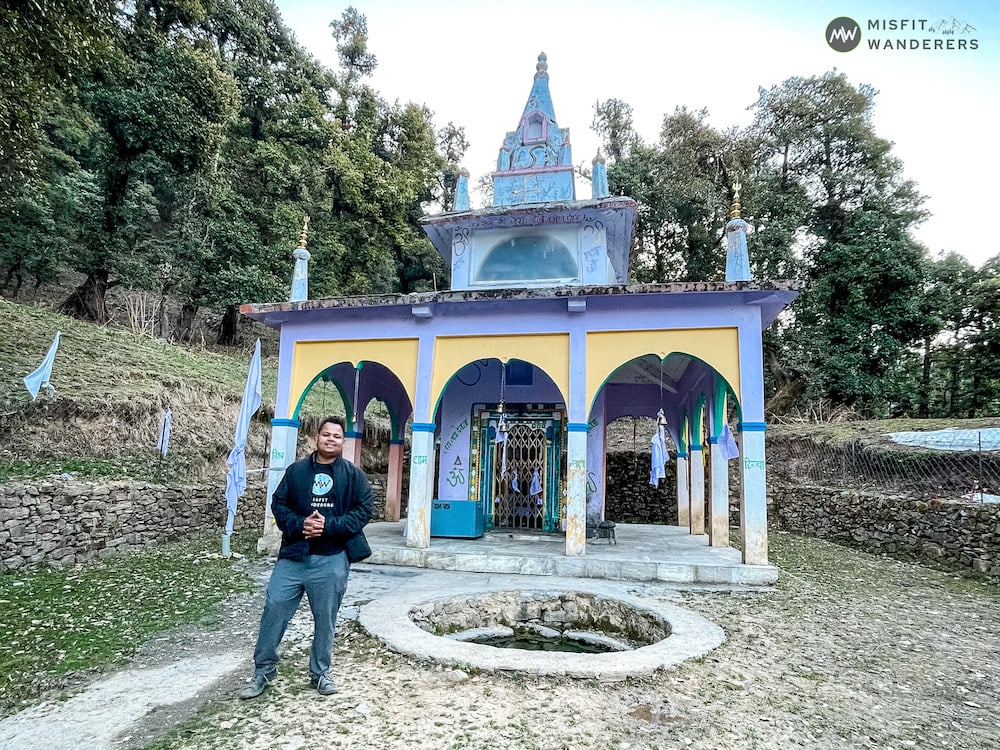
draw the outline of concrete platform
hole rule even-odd
[[[777,582],[779,571],[775,566],[743,565],[740,550],[729,547],[709,547],[707,535],[691,535],[685,527],[652,525],[616,525],[617,545],[602,539],[588,540],[586,555],[579,557],[566,557],[564,534],[490,529],[479,539],[463,539],[432,537],[428,549],[407,548],[404,533],[405,521],[370,523],[365,530],[374,555],[365,562],[373,564],[484,573],[554,576],[633,581],[767,586]]]

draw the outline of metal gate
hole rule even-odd
[[[505,441],[495,444],[494,471],[494,526],[509,528],[542,530],[546,492],[545,487],[547,472],[547,443],[545,430],[529,424],[515,423],[510,426]]]
[[[473,437],[470,456],[470,498],[482,502],[486,528],[509,528],[550,532],[559,531],[565,502],[565,461],[563,431],[563,407],[543,404],[523,405],[508,405],[506,412],[506,435],[497,435],[501,413],[496,406],[475,405],[473,412]]]

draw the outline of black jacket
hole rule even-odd
[[[346,539],[358,533],[369,521],[373,512],[371,487],[365,472],[340,456],[330,466],[333,474],[332,507],[318,508],[327,520],[321,537],[310,540],[303,536],[304,521],[313,511],[312,498],[314,476],[316,467],[316,452],[288,466],[282,479],[272,496],[272,511],[276,524],[282,532],[282,541],[278,557],[302,562],[308,554],[331,555],[343,550]]]

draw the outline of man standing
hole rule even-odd
[[[372,515],[371,487],[365,473],[342,457],[345,423],[342,417],[327,417],[321,422],[316,441],[316,452],[289,465],[272,498],[272,514],[282,533],[280,552],[269,582],[254,655],[254,674],[239,696],[244,699],[256,698],[277,677],[277,648],[305,592],[313,615],[314,631],[309,663],[310,682],[321,695],[336,693],[336,685],[329,673],[337,613],[347,586],[349,563],[345,550],[345,540],[361,531]]]

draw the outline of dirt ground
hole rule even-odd
[[[665,585],[622,583],[622,592],[690,608],[724,628],[727,642],[706,657],[650,677],[614,683],[478,673],[416,662],[393,654],[361,631],[355,619],[358,607],[403,585],[416,571],[363,566],[354,571],[336,641],[334,670],[341,692],[325,699],[309,688],[306,676],[309,618],[303,610],[291,624],[279,681],[258,700],[241,702],[234,695],[246,677],[262,594],[229,599],[215,628],[174,632],[152,643],[137,656],[133,667],[147,669],[183,661],[208,663],[222,652],[243,654],[247,663],[181,703],[155,708],[109,741],[106,747],[155,750],[301,748],[561,749],[732,748],[1000,748],[996,708],[1000,703],[1000,592],[995,584],[969,581],[908,562],[873,556],[821,541],[778,533],[771,536],[773,561],[783,569],[778,586],[769,592],[682,589]],[[261,584],[266,580],[268,565],[248,562]],[[102,722],[99,710],[89,720]]]

